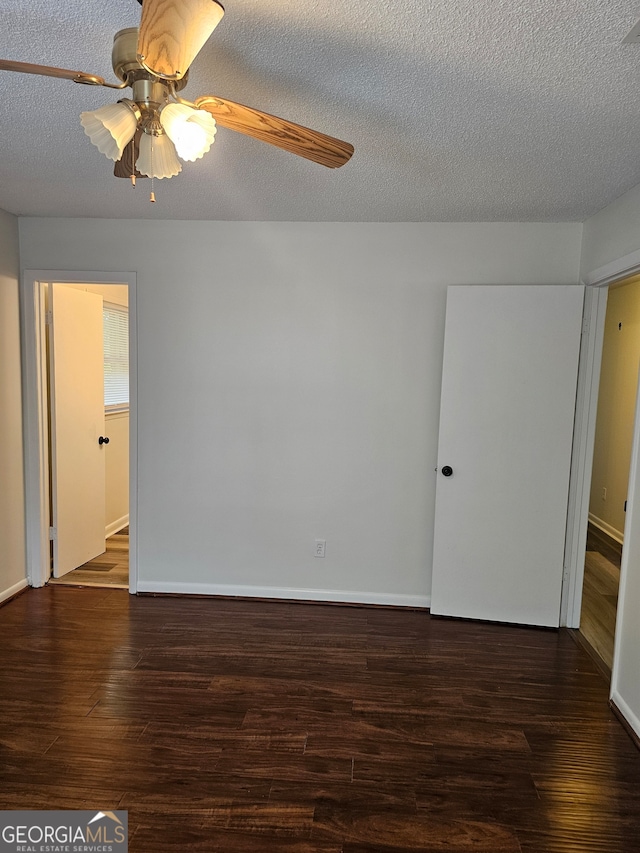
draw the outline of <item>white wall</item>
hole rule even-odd
[[[22,219],[19,224],[24,268],[136,271],[138,300],[139,469],[138,546],[139,590],[215,592],[420,604],[429,603],[436,453],[446,285],[456,283],[577,283],[581,229],[580,224],[460,224],[224,223],[104,220]],[[326,559],[313,558],[314,538],[327,539]]]
[[[583,278],[594,271],[630,254],[640,250],[640,184],[639,184],[583,223],[583,233],[581,257],[581,274]]]
[[[109,444],[105,446],[105,535],[109,537],[127,525],[129,521],[129,429],[130,419],[128,410],[123,412],[108,413],[105,417],[105,435],[109,437]]]
[[[15,217],[0,210],[0,602],[26,586],[25,534],[22,423],[18,283],[19,273],[18,223]]]
[[[95,293],[103,297],[104,301],[123,306],[128,306],[128,286],[123,284],[88,284],[66,284],[65,286],[87,292]]]

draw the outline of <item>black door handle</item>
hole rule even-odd
[[[449,477],[453,474],[453,470],[451,466],[446,465],[442,467],[441,472],[443,476],[448,477]]]
[[[100,436],[98,440],[99,445],[108,444],[109,444],[109,437]]]

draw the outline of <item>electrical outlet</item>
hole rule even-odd
[[[604,487],[602,489],[602,500],[605,501],[606,501],[607,497],[607,489],[608,488]]]
[[[315,539],[315,547],[314,556],[318,558],[324,558],[325,556],[326,540],[322,539]]]

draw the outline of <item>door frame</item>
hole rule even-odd
[[[51,283],[88,284],[124,284],[128,286],[129,302],[129,377],[130,383],[129,426],[129,522],[130,526],[129,575],[129,593],[137,593],[138,570],[137,559],[138,444],[137,411],[137,303],[136,274],[132,272],[114,272],[43,270],[25,270],[21,278],[20,297],[21,306],[25,488],[27,581],[31,587],[41,587],[48,582],[50,575],[50,552],[49,439],[45,297],[45,287]]]
[[[640,272],[640,250],[620,258],[583,276],[580,282],[585,285],[585,312],[583,326],[583,335],[576,402],[576,412],[567,520],[567,534],[565,548],[565,566],[560,625],[579,629],[584,575],[584,567],[596,422],[608,287]]]

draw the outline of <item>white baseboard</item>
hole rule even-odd
[[[409,595],[401,594],[317,589],[264,587],[237,585],[148,581],[138,579],[137,592],[165,594],[221,596],[276,599],[355,604],[367,604],[413,608],[430,608],[430,596]]]
[[[590,512],[588,518],[590,523],[615,541],[622,545],[624,540],[623,533],[619,531]]]
[[[0,602],[3,602],[9,599],[21,591],[28,586],[28,582],[26,578],[25,578],[8,588],[0,592]]]
[[[124,528],[129,524],[129,514],[128,514],[113,522],[105,528],[105,538],[112,536],[117,533]]]
[[[635,734],[640,741],[640,719],[632,710],[618,692],[614,689],[611,693],[610,700],[615,706],[617,710],[623,717],[628,726]]]

